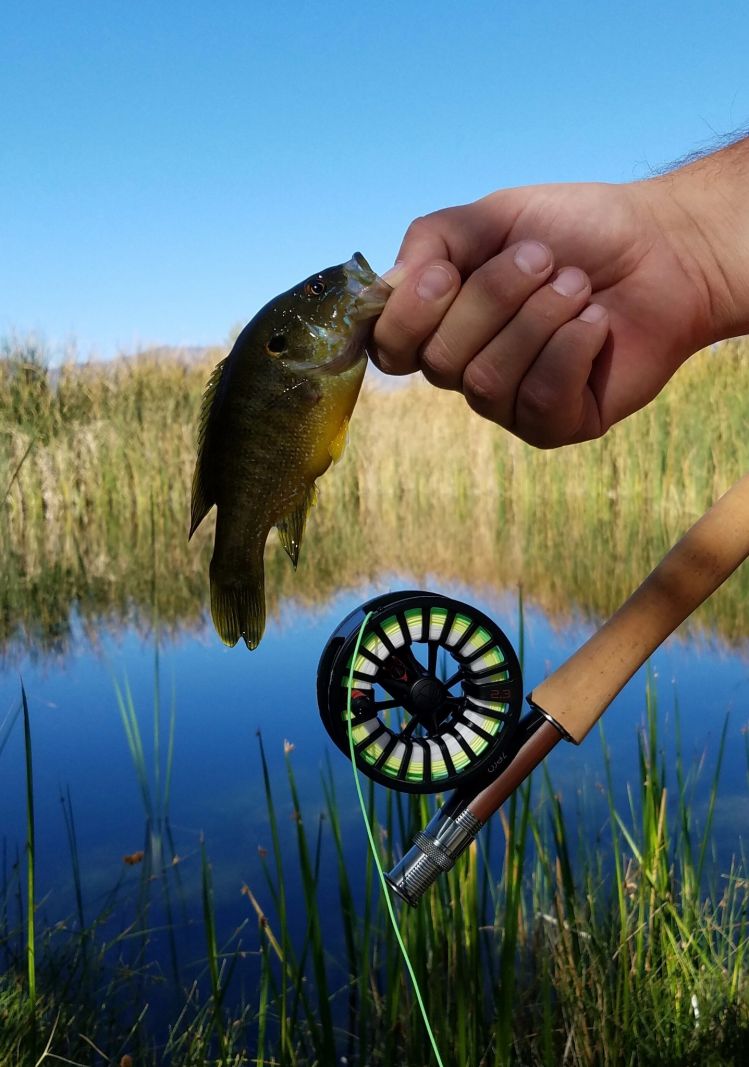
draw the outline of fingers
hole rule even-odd
[[[460,289],[461,280],[494,256],[501,249],[514,217],[509,209],[504,225],[498,218],[489,226],[485,206],[480,202],[446,209],[416,220],[409,226],[399,251],[395,267],[384,276],[395,288],[375,328],[374,338],[378,348],[376,362],[389,374],[407,374],[419,369],[419,349],[432,334]],[[446,289],[439,286],[439,273],[431,270],[439,265],[450,273],[450,284]]]
[[[374,337],[378,350],[377,362],[387,374],[409,374],[421,367],[427,379],[444,388],[459,389],[466,365],[516,313],[523,303],[552,273],[552,257],[548,248],[539,242],[527,240],[490,259],[471,274],[461,289],[461,276],[454,264],[444,259],[419,265],[398,265],[384,277],[395,287],[375,328]]]
[[[609,327],[608,312],[599,304],[587,306],[593,288],[586,272],[568,265],[556,270],[551,249],[541,241],[527,240],[504,247],[516,213],[510,192],[502,202],[502,212],[488,225],[483,203],[438,212],[412,224],[405,237],[396,267],[386,275],[395,288],[375,327],[376,361],[389,374],[406,374],[421,369],[429,381],[440,387],[463,391],[471,408],[540,447],[551,447],[601,435],[604,429],[595,395],[589,384],[593,364],[605,343]]]
[[[583,309],[590,294],[590,282],[584,272],[574,267],[563,268],[551,281],[528,298],[514,317],[466,366],[462,381],[463,390],[470,405],[481,414],[510,429],[514,429],[516,396],[520,385],[527,372],[556,332]]]
[[[376,363],[387,373],[398,375],[413,373],[419,368],[419,352],[424,342],[433,332],[460,289],[461,279],[457,268],[447,260],[440,260],[410,272],[402,280],[397,277],[398,267],[384,276],[395,287],[375,328],[374,339],[377,346]]]
[[[609,329],[609,315],[601,304],[590,304],[578,315],[554,331],[532,361],[524,376],[512,388],[501,374],[501,360],[496,364],[487,350],[471,364],[465,376],[464,391],[470,406],[481,415],[504,426],[529,443],[542,448],[550,448],[595,438],[601,435],[605,430],[596,396],[590,386],[591,370],[606,341]]]
[[[514,333],[512,322],[528,306],[533,310],[538,306],[538,295],[534,295],[553,272],[551,251],[541,242],[528,241],[512,247],[490,260],[471,275],[431,336],[422,347],[420,358],[421,369],[429,381],[443,388],[461,390],[464,372],[473,359],[507,331]]]
[[[494,206],[490,214],[486,205],[486,198],[467,205],[444,209],[414,220],[409,227],[400,248],[396,261],[413,269],[432,261],[447,260],[456,265],[464,277],[499,252],[506,242],[507,235],[519,209],[519,203],[509,190],[493,196]]]

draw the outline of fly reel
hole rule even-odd
[[[493,764],[502,753],[517,724],[522,703],[522,681],[519,663],[507,636],[485,614],[461,602],[430,592],[411,591],[386,594],[372,599],[347,616],[328,641],[319,663],[317,683],[318,701],[322,721],[335,744],[349,757],[347,697],[355,646],[363,620],[371,611],[353,667],[351,713],[355,763],[366,776],[392,788],[417,794],[447,790],[463,784]]]

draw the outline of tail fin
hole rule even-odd
[[[223,575],[212,563],[210,573],[212,619],[217,632],[225,644],[233,647],[242,636],[248,648],[255,649],[261,640],[265,626],[265,607],[263,567],[261,558],[259,569],[249,573],[245,572],[241,577]]]

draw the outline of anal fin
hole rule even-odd
[[[317,501],[317,490],[314,483],[306,494],[302,504],[276,524],[282,546],[296,568],[307,518],[310,509]]]

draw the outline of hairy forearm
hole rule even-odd
[[[749,137],[745,137],[712,154],[690,162],[669,173],[643,183],[644,191],[664,230],[671,238],[684,268],[705,294],[701,344],[749,332]]]

